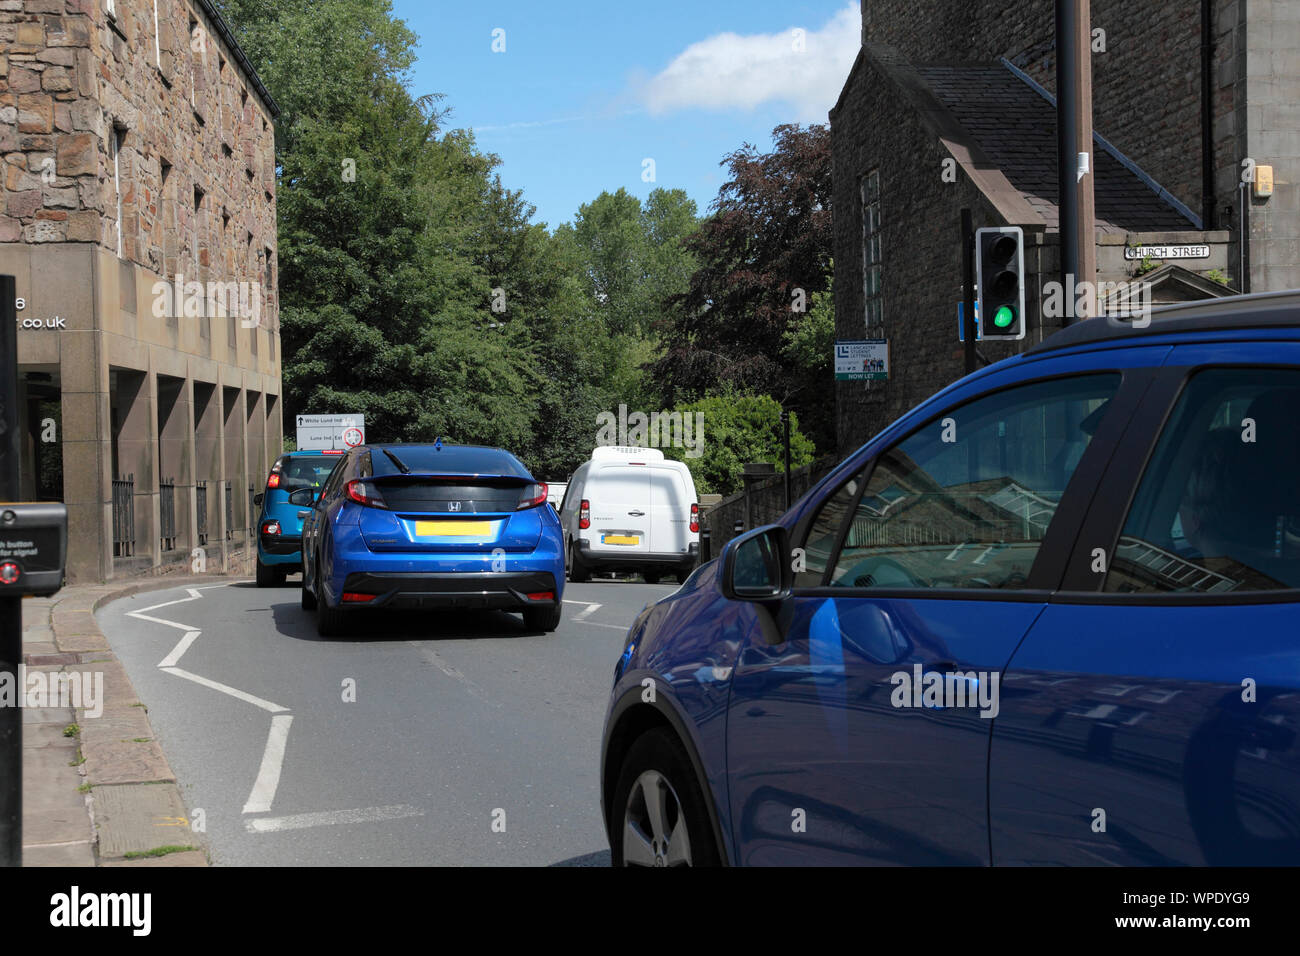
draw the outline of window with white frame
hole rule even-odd
[[[110,143],[116,201],[116,253],[119,258],[123,255],[122,241],[123,201],[122,175],[120,153],[125,131],[116,125],[111,128]]]
[[[883,322],[880,180],[879,169],[870,172],[861,179],[863,281],[864,314],[865,325],[868,330],[877,329]]]

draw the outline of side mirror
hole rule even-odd
[[[310,488],[301,488],[290,493],[288,497],[288,503],[299,506],[309,506],[313,504],[316,499],[316,489]]]
[[[259,507],[262,505],[264,498],[264,493],[259,493],[254,496],[253,501],[254,505]]]
[[[729,599],[764,603],[783,601],[792,594],[794,578],[788,531],[782,525],[767,525],[729,541],[723,551],[722,562],[721,586],[724,596]]]

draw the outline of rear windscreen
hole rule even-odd
[[[490,512],[514,512],[520,503],[521,491],[527,482],[514,478],[474,479],[472,483],[434,479],[386,476],[373,480],[389,509],[395,511],[472,514]]]
[[[321,487],[341,456],[328,458],[308,457],[289,458],[283,463],[280,487],[289,491],[309,487]]]

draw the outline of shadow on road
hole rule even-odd
[[[586,854],[550,864],[551,867],[611,867],[611,854],[609,850],[605,850]]]
[[[527,629],[519,616],[501,611],[425,610],[406,611],[358,609],[354,615],[355,620],[343,635],[336,637],[321,637],[316,631],[316,612],[303,610],[300,605],[300,589],[292,588],[265,588],[276,630],[281,634],[292,639],[315,643],[366,642],[429,640],[509,639],[546,636],[544,632]]]

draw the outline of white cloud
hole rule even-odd
[[[800,122],[825,122],[828,109],[834,105],[860,47],[860,4],[854,0],[818,30],[794,27],[778,33],[746,35],[725,32],[690,45],[641,89],[641,98],[651,113],[659,114],[687,108],[724,109],[751,109],[770,101],[792,104]]]

